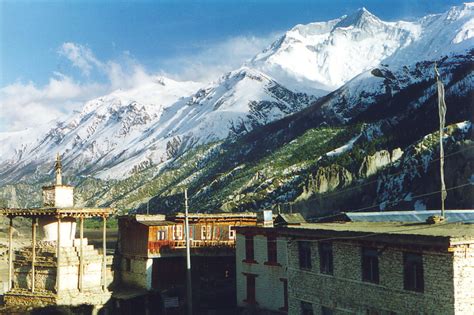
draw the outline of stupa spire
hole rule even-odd
[[[59,153],[57,153],[55,165],[56,179],[56,185],[62,185],[62,168],[61,157]]]

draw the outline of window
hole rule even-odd
[[[362,281],[370,282],[378,284],[379,282],[379,276],[378,255],[377,250],[368,248],[362,248]]]
[[[311,269],[312,265],[311,264],[311,250],[310,243],[306,241],[300,241],[298,242],[299,262],[300,268],[307,269]]]
[[[281,278],[280,277],[280,281],[282,281],[283,285],[283,294],[284,306],[279,309],[282,311],[288,312],[288,284],[287,279]]]
[[[174,238],[175,240],[179,240],[183,239],[183,226],[181,225],[174,225],[173,228],[173,232]]]
[[[301,315],[313,315],[313,309],[312,304],[307,302],[301,301],[300,308],[301,306]]]
[[[323,306],[321,308],[321,314],[324,315],[333,315],[333,310],[327,307]]]
[[[131,270],[131,259],[129,258],[125,258],[125,271],[130,272]]]
[[[277,247],[276,238],[271,236],[268,236],[267,239],[267,261],[270,263],[276,264],[277,262]]]
[[[230,240],[234,240],[235,238],[235,232],[237,231],[233,230],[233,226],[229,226],[229,238]]]
[[[158,230],[157,233],[157,240],[166,240],[166,231],[164,230]]]
[[[205,225],[201,227],[201,239],[204,240],[211,239],[211,226],[207,225]]]
[[[411,253],[404,253],[403,257],[404,263],[404,289],[412,291],[423,292],[424,290],[424,282],[423,263],[421,254]]]
[[[246,256],[245,261],[250,262],[254,262],[254,244],[253,235],[246,235],[245,238],[245,246]]]
[[[320,243],[319,244],[320,268],[320,272],[324,274],[328,274],[332,275],[333,273],[333,254],[332,243],[324,242]]]
[[[245,273],[244,274],[246,277],[246,298],[244,301],[251,304],[255,304],[256,302],[255,284],[256,276],[258,275]]]

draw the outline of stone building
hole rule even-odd
[[[118,277],[121,287],[127,287],[164,292],[174,291],[173,295],[182,301],[186,281],[185,244],[185,214],[177,213],[170,215],[144,215],[138,214],[119,217],[119,234],[117,255],[121,265]],[[198,214],[194,213],[189,215],[191,255],[193,283],[193,293],[196,305],[229,306],[235,305],[235,227],[241,226],[256,225],[257,218],[255,213],[240,213]]]
[[[255,296],[253,306],[264,309],[281,303],[273,292],[275,281],[269,283],[267,279],[274,277],[274,271],[264,268],[268,249],[268,236],[275,237],[286,244],[278,248],[282,253],[286,250],[285,257],[280,258],[287,268],[288,314],[295,314],[459,314],[471,314],[474,309],[474,225],[465,223],[442,223],[438,224],[387,222],[343,222],[339,223],[307,223],[269,228],[239,228],[237,239],[237,261],[245,257],[245,247],[249,242],[245,235],[254,234],[255,263],[243,268],[237,268],[238,303],[248,306],[249,294]]]
[[[271,211],[263,211],[261,220],[258,221],[258,226],[250,227],[237,227],[236,260],[237,305],[242,308],[258,309],[278,313],[284,313],[288,312],[288,287],[287,266],[288,262],[287,247],[287,237],[278,233],[279,229],[274,227],[274,224],[278,227],[298,226],[305,222],[304,218],[298,213],[290,214],[280,214],[273,219]]]
[[[43,206],[39,208],[20,209],[16,208],[0,208],[0,214],[10,218],[9,237],[8,274],[8,290],[4,298],[7,306],[38,307],[49,305],[66,305],[71,306],[85,304],[103,306],[110,298],[111,294],[107,288],[113,279],[110,267],[112,256],[106,257],[106,239],[105,228],[106,218],[114,211],[109,208],[80,208],[74,207],[74,200],[73,187],[62,183],[61,162],[58,154],[55,167],[56,171],[56,180],[54,185],[43,187]],[[102,217],[104,225],[102,253],[88,244],[87,238],[83,237],[83,227],[84,219],[91,217]],[[22,248],[13,253],[13,220],[17,217],[24,217],[32,220],[31,230],[32,238],[31,246]],[[76,219],[80,224],[80,236],[76,239]]]

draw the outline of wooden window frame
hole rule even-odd
[[[403,264],[404,290],[412,291],[421,293],[424,292],[424,275],[423,258],[422,254],[407,252],[403,252]]]
[[[158,241],[165,240],[166,240],[166,231],[161,229],[158,229],[156,232],[156,238]]]
[[[319,256],[320,268],[320,273],[323,274],[329,275],[333,275],[334,271],[333,254],[333,246],[332,242],[320,242],[318,245]]]
[[[379,264],[378,253],[377,249],[373,248],[366,247],[362,247],[361,254],[361,275],[362,281],[377,284],[379,284],[380,280],[380,275]]]
[[[201,228],[201,240],[211,240],[212,238],[212,226],[210,225],[202,225]]]
[[[299,265],[300,269],[311,270],[312,268],[312,260],[311,247],[311,243],[308,241],[298,241],[298,251]]]
[[[278,262],[277,240],[275,236],[267,236],[267,261],[263,264],[267,265],[274,266],[281,266]]]
[[[179,224],[173,226],[173,236],[175,240],[183,240],[184,233],[184,229],[183,225]]]
[[[243,301],[248,304],[257,305],[258,305],[256,298],[256,279],[259,275],[248,273],[242,273],[246,278],[246,297]]]
[[[250,234],[245,234],[245,258],[243,261],[243,262],[248,263],[257,263],[255,259],[254,239],[254,235]]]

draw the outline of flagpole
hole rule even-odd
[[[437,84],[438,94],[438,102],[439,124],[439,129],[440,161],[440,177],[441,191],[440,189],[441,195],[441,217],[445,218],[445,200],[447,195],[444,178],[444,154],[443,139],[445,123],[446,107],[444,96],[445,93],[443,84],[440,78],[436,63],[435,63],[434,67],[436,80]]]

